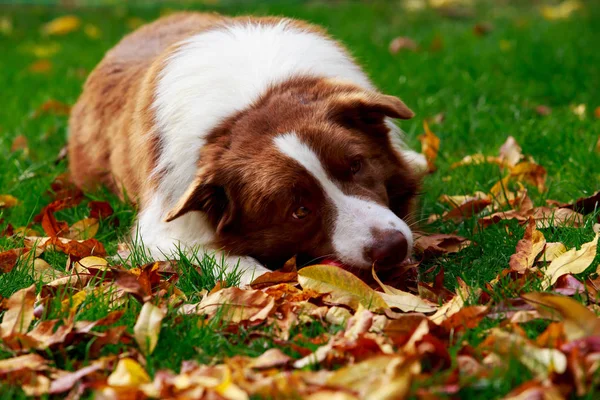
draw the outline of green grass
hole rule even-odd
[[[437,200],[441,194],[464,194],[489,190],[503,175],[497,167],[488,165],[450,169],[451,164],[474,152],[493,156],[509,134],[515,137],[526,153],[548,170],[548,192],[542,193],[530,187],[530,195],[537,206],[549,199],[565,201],[591,194],[600,188],[600,154],[593,150],[600,131],[600,119],[594,118],[592,110],[600,105],[600,24],[600,5],[590,2],[581,12],[566,20],[548,21],[541,17],[537,8],[518,2],[479,2],[473,18],[451,19],[432,11],[406,12],[399,2],[290,2],[224,1],[209,8],[227,14],[275,14],[304,19],[325,26],[333,36],[345,43],[382,91],[399,96],[418,114],[413,120],[402,122],[410,146],[419,149],[417,136],[422,133],[423,120],[444,112],[444,123],[430,125],[441,141],[437,172],[425,179],[418,220],[426,220],[429,215],[446,209]],[[9,34],[0,34],[0,86],[3,95],[0,110],[0,194],[12,194],[22,202],[16,208],[0,209],[0,231],[9,223],[16,227],[28,225],[50,198],[47,192],[54,178],[68,169],[65,162],[54,163],[57,155],[66,142],[67,117],[50,114],[34,117],[35,110],[49,98],[73,105],[79,94],[86,75],[109,49],[128,31],[133,16],[149,22],[168,10],[183,8],[154,5],[146,7],[103,7],[68,10],[101,29],[101,38],[91,39],[80,30],[62,37],[44,38],[38,30],[42,24],[67,12],[59,8],[28,6],[0,6],[0,15],[10,19],[15,29]],[[182,319],[173,314],[166,316],[158,347],[148,362],[149,373],[165,367],[178,370],[182,360],[191,359],[206,362],[237,354],[256,355],[275,344],[263,335],[256,341],[252,332],[263,328],[242,329],[234,335],[219,331],[218,321],[203,326],[197,318]],[[471,286],[482,287],[504,269],[525,229],[510,221],[478,232],[476,218],[459,223],[437,223],[423,228],[430,231],[457,232],[478,244],[458,254],[431,260],[423,265],[423,269],[444,266],[446,286],[453,289],[459,276]],[[120,239],[126,236],[135,218],[135,210],[106,191],[87,194],[89,200],[109,200],[116,214],[103,222],[97,237],[113,255]],[[236,277],[213,275],[211,266],[220,262],[201,255],[196,259],[184,258],[178,265],[184,272],[177,286],[193,301],[201,289],[210,289],[219,279],[235,285]],[[516,362],[483,385],[467,385],[459,394],[463,397],[500,397],[529,378],[526,368]],[[591,215],[582,229],[556,228],[543,230],[548,241],[559,241],[574,247],[592,239],[592,225],[599,215]],[[0,296],[5,297],[35,282],[25,266],[0,275]],[[58,46],[58,52],[50,57],[53,68],[49,74],[33,74],[27,69],[36,59],[31,50],[36,46]],[[388,51],[388,43],[396,36],[409,36],[421,46],[419,52],[404,51],[392,56]],[[71,358],[86,359],[90,346],[81,344],[55,355],[57,365],[68,369]],[[88,299],[90,307],[77,318],[96,319],[104,316],[112,309],[101,299]],[[122,306],[126,311],[121,320],[131,335],[140,304],[130,299]],[[86,200],[79,207],[61,212],[59,217],[71,223],[87,216]],[[27,137],[29,152],[10,152],[11,143],[18,134]],[[55,268],[63,268],[67,260],[63,254],[48,252],[42,256]],[[484,329],[498,324],[489,321],[466,333],[465,339],[477,343]],[[298,333],[317,335],[337,328],[318,326],[300,326]],[[495,28],[485,36],[473,35],[474,23],[489,22]],[[20,239],[0,237],[0,251],[21,246]],[[0,388],[1,398],[17,398],[21,395],[13,388]],[[571,106],[585,104],[588,110],[582,119],[572,112]],[[536,114],[536,105],[550,105],[552,112],[548,117]],[[535,336],[546,326],[532,324],[525,327],[528,335]],[[138,265],[149,261],[143,254],[135,253],[129,264]],[[516,294],[500,284],[495,296],[510,296]],[[106,354],[120,351],[119,344],[101,349]],[[442,48],[431,50],[432,42],[441,40]],[[0,359],[11,355],[0,348]],[[210,9],[199,4],[196,9]],[[31,227],[42,232],[38,224]],[[69,297],[65,294],[54,301]]]

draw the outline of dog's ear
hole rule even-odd
[[[166,215],[165,221],[170,222],[192,211],[199,211],[205,213],[209,221],[219,234],[222,231],[233,221],[234,213],[234,206],[224,187],[207,181],[201,177],[196,177],[195,179],[174,207]]]
[[[330,110],[330,117],[342,125],[355,127],[368,126],[377,126],[383,124],[385,117],[404,119],[409,119],[414,116],[414,112],[401,100],[394,96],[371,92],[350,93],[341,96],[333,102],[333,106]]]

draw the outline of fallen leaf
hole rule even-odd
[[[464,157],[459,161],[451,164],[450,168],[453,169],[464,166],[471,165],[478,165],[486,163],[492,164],[496,164],[504,167],[504,163],[497,157],[493,156],[486,156],[480,153],[477,154],[468,155]]]
[[[68,316],[74,316],[77,310],[81,304],[86,300],[87,294],[83,289],[65,299],[61,303],[61,312],[70,314]]]
[[[570,204],[560,204],[560,207],[570,209],[578,212],[584,214],[589,214],[594,212],[600,208],[600,190],[591,195],[587,197],[581,198]]]
[[[46,74],[52,71],[53,66],[51,61],[47,59],[40,59],[31,64],[28,68],[29,71],[33,73],[40,74]]]
[[[430,129],[428,124],[425,120],[423,123],[425,133],[419,136],[418,138],[421,143],[422,147],[422,152],[427,160],[429,172],[433,172],[438,168],[434,165],[439,151],[440,144],[440,140]]]
[[[42,115],[50,114],[60,116],[68,116],[71,110],[71,106],[56,100],[51,99],[45,102],[38,107],[33,114],[31,118],[36,118]]]
[[[32,255],[28,253],[27,248],[17,248],[11,249],[0,253],[0,271],[7,273],[11,271],[14,268],[21,257],[28,257]]]
[[[266,351],[260,356],[252,360],[249,366],[256,369],[265,369],[285,366],[293,359],[277,348],[273,348]]]
[[[81,21],[78,16],[70,15],[64,15],[66,16],[59,17],[45,24],[41,29],[42,33],[46,35],[64,35],[72,32],[78,30],[81,25]]]
[[[434,234],[427,236],[423,235],[416,237],[414,244],[414,249],[417,253],[429,255],[438,255],[458,252],[471,245],[470,241],[463,237],[451,234]]]
[[[43,284],[51,282],[51,281],[64,276],[63,272],[55,269],[47,262],[44,260],[37,257],[34,261],[32,268],[32,276],[35,281]]]
[[[79,240],[83,240],[93,238],[97,233],[99,229],[99,223],[97,219],[93,218],[85,218],[81,220],[74,223],[63,236],[64,237],[70,239]]]
[[[54,42],[50,42],[48,43],[38,43],[26,46],[24,48],[25,51],[32,54],[38,58],[48,58],[53,56],[58,53],[61,49],[61,44]]]
[[[389,47],[389,52],[392,54],[397,54],[399,51],[404,50],[417,51],[418,47],[417,43],[413,40],[407,37],[396,37],[390,42]]]
[[[579,250],[573,248],[553,260],[547,268],[543,271],[546,279],[542,284],[542,288],[547,288],[555,283],[561,275],[570,274],[577,274],[582,272],[590,266],[596,255],[598,239],[600,234],[596,234],[595,238],[590,242],[583,244]]]
[[[467,200],[463,203],[443,214],[441,218],[448,220],[456,221],[456,222],[471,218],[473,216],[479,213],[492,203],[489,197],[485,196],[487,197],[479,198],[475,197]]]
[[[108,378],[107,382],[110,386],[121,387],[131,387],[151,382],[150,378],[146,371],[134,360],[130,358],[120,359],[115,369]]]
[[[13,32],[13,25],[12,21],[8,16],[4,15],[0,17],[0,33],[6,36],[10,36]]]
[[[236,324],[243,321],[261,321],[267,318],[274,308],[274,298],[258,290],[243,290],[236,287],[231,287],[220,290],[205,297],[195,308],[198,313],[213,317],[217,312],[221,312],[223,319],[231,324]]]
[[[458,332],[465,329],[472,329],[477,327],[481,321],[486,315],[488,311],[488,306],[468,306],[463,308],[458,312],[453,314],[442,322],[441,326],[447,330],[450,331]]]
[[[90,24],[86,24],[83,29],[85,35],[92,39],[97,39],[101,37],[101,31],[96,25]]]
[[[397,289],[383,283],[376,274],[374,266],[372,268],[372,275],[375,280],[383,290],[385,292],[379,294],[390,308],[396,307],[404,312],[421,312],[426,313],[436,311],[438,306],[413,294]]]
[[[544,235],[536,229],[536,223],[534,219],[530,218],[523,237],[517,244],[515,253],[510,257],[509,264],[510,269],[519,273],[523,273],[532,267],[538,254],[543,250],[546,242]]]
[[[261,275],[253,281],[250,285],[253,289],[259,289],[278,284],[283,283],[294,283],[298,282],[298,276],[297,272],[290,272],[272,271]]]
[[[16,206],[19,202],[18,199],[11,195],[0,195],[0,209],[3,208],[7,208]]]
[[[353,274],[339,267],[327,265],[314,265],[300,269],[298,272],[298,280],[303,289],[310,289],[320,293],[327,294],[328,301],[338,304],[344,304],[356,310],[360,304],[370,310],[381,310],[389,307],[381,296]]]
[[[504,162],[509,166],[512,167],[519,163],[523,156],[521,147],[519,145],[516,141],[514,137],[509,136],[504,144],[500,147],[499,154],[499,159]]]
[[[141,26],[145,24],[145,22],[142,18],[138,17],[131,17],[126,20],[126,25],[129,30],[135,30]]]
[[[134,327],[134,337],[144,355],[151,355],[157,344],[161,326],[161,322],[165,315],[165,312],[160,308],[147,301],[142,308]]]
[[[580,104],[578,105],[574,105],[570,108],[574,115],[576,115],[581,120],[583,120],[585,118],[586,114],[586,105],[584,104]]]
[[[478,23],[474,25],[473,29],[473,33],[477,36],[484,36],[490,33],[493,29],[493,25],[489,23],[485,22],[481,22],[483,23]]]
[[[26,137],[22,135],[18,135],[13,141],[11,147],[11,152],[15,152],[21,150],[27,155],[29,151],[28,146],[28,142]]]
[[[444,321],[461,310],[464,305],[466,300],[473,294],[478,294],[479,291],[475,291],[475,293],[459,278],[459,284],[458,288],[457,293],[452,299],[444,304],[432,315],[427,318],[431,321],[437,325],[441,325]]]
[[[520,295],[522,298],[537,309],[541,315],[551,318],[558,316],[564,321],[564,329],[568,340],[571,341],[587,337],[600,335],[600,321],[596,315],[574,299],[564,296],[548,293],[535,292]]]
[[[82,380],[86,376],[101,369],[105,369],[109,360],[114,357],[106,357],[92,362],[91,364],[76,371],[67,373],[52,381],[49,389],[49,393],[54,394],[66,392],[71,389],[74,385]]]
[[[567,250],[564,244],[559,242],[552,242],[550,243],[546,243],[543,253],[540,257],[540,261],[552,261],[567,251]]]
[[[94,218],[98,220],[106,218],[113,215],[114,211],[109,203],[104,201],[92,201],[88,203],[88,208],[90,208],[90,218]]]
[[[510,174],[511,178],[518,182],[527,182],[531,184],[536,186],[541,193],[546,191],[545,181],[546,182],[547,173],[545,168],[533,162],[529,161],[525,161],[516,165],[510,169]]]
[[[571,14],[581,8],[582,6],[581,2],[577,0],[566,0],[554,5],[545,5],[540,8],[541,15],[548,20],[557,20],[569,18]]]
[[[14,334],[23,334],[27,332],[34,317],[35,285],[32,285],[27,288],[22,289],[11,295],[7,302],[6,306],[7,310],[4,314],[0,328],[0,337],[5,338]]]
[[[37,354],[28,354],[20,356],[0,360],[0,375],[6,374],[19,371],[25,370],[29,370],[36,371],[43,370],[47,368],[48,360],[44,359],[44,358]]]
[[[542,116],[547,116],[551,114],[552,110],[551,108],[545,105],[539,105],[535,107],[535,111],[538,112],[536,113]]]

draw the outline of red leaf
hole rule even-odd
[[[114,212],[111,206],[108,202],[102,201],[92,201],[87,204],[90,209],[90,217],[97,219],[103,219],[111,216]]]

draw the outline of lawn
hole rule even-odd
[[[500,398],[514,394],[596,399],[600,390],[598,297],[600,260],[592,243],[600,221],[598,206],[572,207],[581,213],[561,220],[558,209],[600,191],[600,4],[594,2],[522,1],[429,1],[434,7],[420,7],[425,1],[222,1],[164,5],[67,8],[40,6],[0,6],[0,85],[3,97],[0,118],[0,208],[0,398],[40,396],[164,397],[185,393],[192,397],[244,399],[250,398],[367,398]],[[425,122],[440,142],[434,170],[425,177],[416,222],[420,232],[457,235],[469,241],[461,251],[451,246],[417,251],[413,268],[402,274],[386,273],[383,280],[421,298],[424,314],[404,314],[397,308],[378,307],[369,291],[346,275],[335,276],[352,284],[318,291],[323,271],[277,274],[253,290],[228,289],[238,277],[219,274],[219,261],[201,253],[172,264],[154,264],[137,248],[126,261],[115,257],[135,218],[135,209],[104,190],[79,196],[64,178],[69,162],[58,155],[66,143],[68,106],[74,104],[88,73],[121,37],[143,23],[182,8],[215,11],[228,14],[285,15],[323,25],[353,53],[382,91],[398,96],[417,113],[415,118],[401,123],[408,145],[420,151]],[[581,249],[557,282],[546,284],[551,255],[542,246],[532,254],[541,234],[546,243],[563,243],[566,249]],[[63,220],[70,226],[84,219],[89,225],[83,233],[71,228],[72,238],[95,237],[78,247],[66,239],[45,247],[29,237],[44,237]],[[510,135],[523,149],[512,166],[496,156]],[[523,205],[527,197],[534,207],[546,206],[550,199],[562,204],[547,217],[532,220]],[[520,242],[530,258],[545,254],[521,268],[511,258]],[[389,44],[396,37],[410,38],[416,47],[390,51]],[[54,33],[45,24],[65,15],[76,16]],[[458,208],[459,198],[444,202],[442,196],[474,195],[483,194]],[[455,166],[467,155],[490,157],[486,162]],[[516,218],[499,217],[488,225],[490,213],[514,209]],[[547,297],[527,292],[548,292],[569,297]],[[100,259],[84,258],[91,253],[109,261],[110,268]],[[319,348],[323,354],[299,363]],[[68,207],[56,209],[61,197]],[[203,310],[186,306],[200,302]],[[455,209],[455,219],[443,214]],[[352,302],[341,294],[353,292]],[[361,277],[377,288],[370,277]]]

